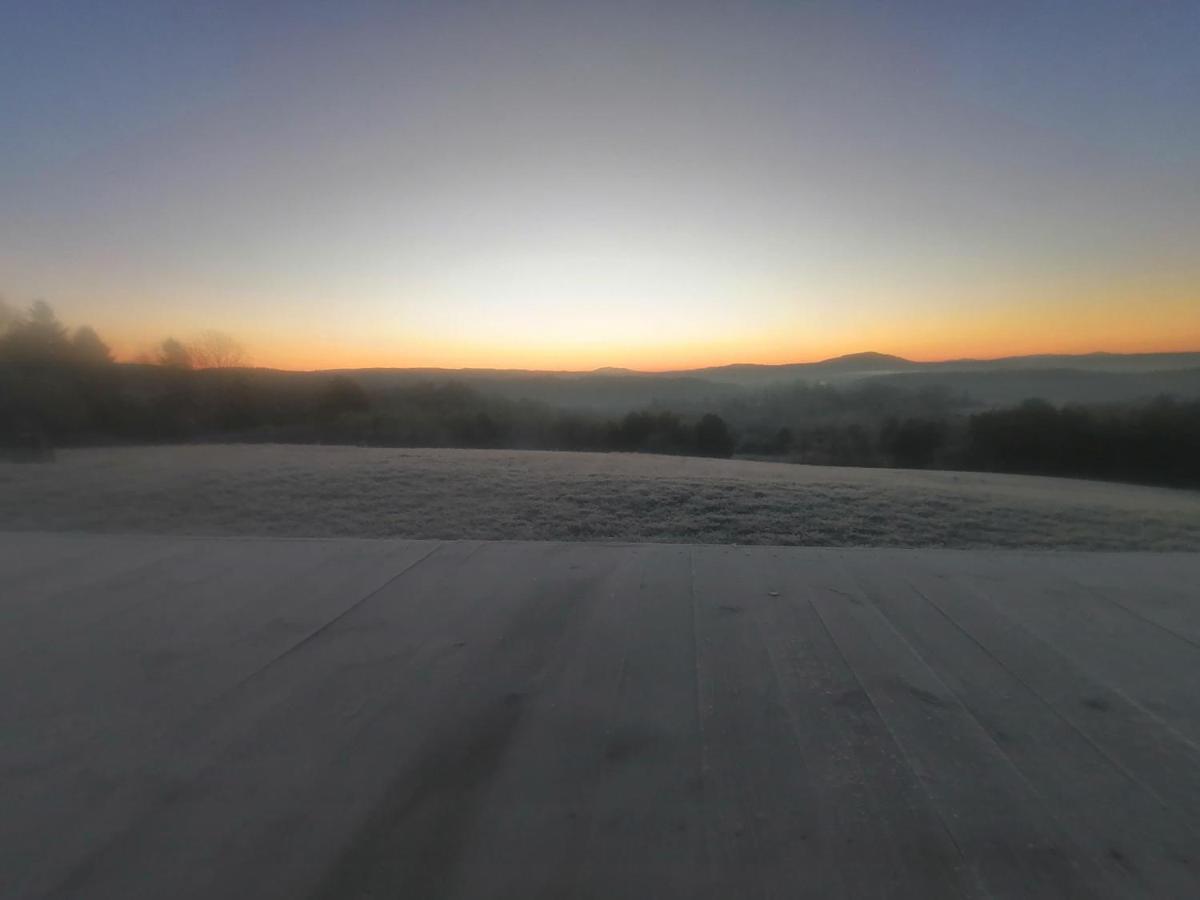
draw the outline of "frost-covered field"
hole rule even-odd
[[[55,464],[39,465],[0,463],[0,528],[222,535],[419,537],[423,538],[591,540],[859,546],[1030,547],[1097,549],[1200,549],[1200,492],[1009,475],[821,467],[643,455],[256,445],[129,448],[63,451]]]

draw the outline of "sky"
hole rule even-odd
[[[126,359],[163,340],[219,328],[240,339],[254,364],[301,369],[360,366],[671,369],[736,362],[784,363],[870,350],[926,359],[1050,352],[1200,350],[1200,3],[1190,0],[951,2],[446,2],[73,2],[0,0],[0,292],[13,307],[44,297],[69,325],[91,324]]]

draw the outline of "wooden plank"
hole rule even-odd
[[[877,610],[868,603],[845,568],[854,566],[854,555],[831,552],[827,556],[836,564],[828,585],[811,591],[810,599],[832,637],[928,791],[931,801],[988,892],[998,896],[1099,898],[1121,896],[1094,867],[1094,861],[1055,819],[1050,807],[1012,765],[1003,752],[963,705]]]
[[[974,582],[992,596],[1006,613],[1026,626],[1030,632],[1052,645],[1098,681],[1137,703],[1193,745],[1200,749],[1200,705],[1196,701],[1196,680],[1187,674],[1200,671],[1200,648],[1115,604],[1079,590],[1077,585],[1037,558],[1028,560],[1018,572],[999,572],[1000,578]],[[1127,601],[1136,605],[1137,597]]]
[[[527,544],[444,544],[378,541],[281,541],[30,536],[30,566],[0,540],[0,676],[9,690],[0,694],[0,879],[6,897],[532,897],[1189,896],[1197,891],[1194,847],[1200,834],[1200,753],[1177,721],[1198,713],[1186,689],[1193,664],[1186,599],[1200,556],[1066,554]],[[1112,654],[1143,656],[1166,646],[1165,656],[1144,662],[1150,688],[1135,698],[1126,686],[1136,663],[1105,664]]]
[[[183,701],[190,705],[209,702],[305,641],[362,600],[402,574],[442,546],[438,541],[392,541],[382,542],[336,541],[319,550],[311,545],[292,551],[296,561],[274,578],[247,590],[228,590],[225,603],[212,598],[188,604],[187,616],[173,615],[170,632],[164,634],[170,644],[166,652],[175,654],[168,671],[156,675],[154,700],[159,707]],[[463,542],[467,553],[480,546],[477,542]]]
[[[531,545],[489,546],[473,557],[473,548],[450,544],[372,596],[320,634],[247,681],[157,750],[140,782],[137,802],[127,802],[118,829],[107,823],[108,842],[99,842],[58,887],[65,894],[86,883],[90,897],[132,897],[146,884],[155,884],[156,895],[286,897],[310,893],[353,894],[360,879],[394,875],[417,896],[431,896],[454,863],[455,849],[470,821],[475,796],[484,789],[521,709],[521,696],[560,619],[543,615],[599,577],[592,558],[573,559],[568,549]]]
[[[1190,743],[1164,725],[1163,721],[1085,671],[1054,645],[1042,640],[1006,612],[1008,587],[1000,587],[993,580],[982,584],[961,575],[948,580],[936,578],[934,574],[915,575],[912,568],[893,562],[893,569],[912,579],[947,617],[972,635],[989,654],[1032,689],[1047,704],[1163,804],[1189,820],[1191,831],[1200,828],[1200,755]]]
[[[148,538],[0,533],[0,539],[23,561],[4,565],[0,570],[0,605],[7,623],[31,613],[39,615],[48,602],[62,594],[74,592],[75,596],[104,583],[130,583],[162,562],[185,555],[190,551],[187,541]]]
[[[20,677],[25,690],[0,700],[0,712],[13,730],[28,722],[44,726],[53,745],[36,749],[36,755],[59,754],[97,737],[125,742],[134,736],[118,726],[176,715],[232,684],[409,564],[433,546],[361,547],[355,544],[316,544],[302,549],[285,542],[188,542],[185,553],[139,571],[137,578],[106,580],[93,591],[81,590],[42,606],[43,617],[11,624],[0,637],[0,678]],[[55,724],[57,717],[72,720],[69,742]]]
[[[1120,607],[1129,613],[1163,629],[1200,648],[1200,554],[1095,554],[1082,565],[1077,560],[1052,557],[1045,560],[1046,568],[1065,581],[1080,586],[1090,594]]]
[[[796,746],[817,783],[824,788],[824,815],[836,825],[835,864],[842,872],[851,896],[947,897],[983,896],[983,892],[946,827],[932,807],[922,784],[810,603],[809,594],[828,580],[827,564],[813,551],[754,550],[746,554],[741,576],[751,595],[743,606],[755,619],[780,686]]]
[[[855,581],[983,728],[1030,785],[1051,804],[1057,818],[1094,860],[1111,886],[1132,896],[1200,896],[1200,871],[1190,855],[1200,838],[1191,821],[1176,812],[1027,681],[1002,661],[1020,655],[1019,670],[1036,669],[1048,681],[1059,680],[1066,661],[1054,654],[1036,661],[1030,658],[1050,650],[1027,634],[994,652],[990,648],[1001,640],[991,620],[1000,614],[985,601],[971,597],[953,583],[930,577],[925,565],[874,564],[860,559],[852,570]],[[1195,778],[1195,765],[1185,774]]]
[[[690,547],[656,547],[643,557],[638,586],[626,595],[630,602],[614,604],[606,623],[612,645],[621,645],[623,662],[616,707],[605,739],[600,777],[594,796],[590,827],[577,895],[581,897],[687,897],[702,900],[712,896],[704,831],[702,756]]]
[[[826,768],[814,772],[797,743],[787,705],[788,697],[775,672],[749,606],[762,600],[768,590],[751,550],[714,547],[693,551],[699,689],[703,746],[703,800],[714,897],[850,897],[848,874],[840,862],[846,858],[845,838],[831,804],[831,785],[820,780]]]
[[[580,820],[579,841],[567,850],[571,873],[556,886],[538,877],[527,885],[535,890],[502,895],[595,897],[646,896],[708,897],[700,803],[700,758],[691,595],[687,585],[690,566],[687,548],[651,546],[621,551],[636,557],[611,584],[610,593],[595,605],[580,654],[596,694],[604,699],[604,713],[587,717],[587,741],[558,741],[563,751],[585,760],[586,807],[572,821]],[[569,690],[574,679],[563,679],[552,706],[569,712],[568,734],[579,728],[579,703],[593,692]],[[457,893],[463,897],[486,895],[482,880]],[[500,820],[506,820],[505,806],[521,802],[516,795],[507,800],[495,796]],[[539,865],[525,850],[526,868]],[[486,832],[476,837],[490,843]]]
[[[216,549],[205,543],[181,542],[172,554],[89,585],[84,584],[31,605],[8,621],[0,636],[0,679],[21,689],[0,694],[0,715],[7,724],[6,740],[0,748],[0,764],[9,774],[10,787],[20,772],[42,771],[54,765],[61,776],[69,765],[89,764],[99,750],[95,745],[136,739],[143,703],[153,695],[153,671],[146,663],[156,657],[140,641],[153,640],[153,629],[139,629],[138,640],[122,642],[122,632],[140,605],[162,600],[169,607],[192,592],[201,592],[230,571],[239,552],[236,544],[221,545]],[[123,549],[113,548],[113,557],[139,558],[142,542],[134,540]],[[254,562],[254,554],[240,550],[242,562]],[[34,791],[30,801],[39,809],[38,791]],[[19,779],[15,786],[27,789]]]
[[[1126,608],[1131,613],[1169,630],[1193,643],[1200,643],[1200,553],[1024,551],[908,551],[860,550],[876,561],[891,557],[903,562],[929,562],[928,570],[946,577],[957,575],[976,581],[1018,586],[1034,572],[1059,583],[1065,589],[1084,588],[1086,594]]]
[[[169,573],[138,581],[142,598],[121,613],[92,624],[91,630],[63,629],[0,659],[5,678],[19,672],[22,690],[6,693],[2,704],[6,732],[0,751],[5,796],[11,815],[2,821],[16,825],[3,842],[17,873],[38,862],[37,846],[50,834],[58,835],[79,825],[79,803],[98,808],[119,801],[122,784],[138,777],[140,765],[153,766],[164,734],[331,619],[430,549],[426,546],[372,545],[373,565],[339,569],[338,564],[367,562],[357,543],[299,546],[282,542],[254,542],[251,547],[224,541],[189,543],[189,554]],[[164,664],[148,667],[146,657]],[[64,844],[57,836],[53,848]]]
[[[554,654],[548,657],[532,693],[522,702],[522,713],[462,847],[445,897],[529,897],[698,896],[704,885],[700,859],[695,731],[694,666],[689,632],[679,630],[690,622],[686,550],[645,546],[602,551],[611,564],[603,580],[579,596],[562,599],[573,608],[573,618]],[[644,593],[646,584],[662,585],[667,578],[676,591],[673,604]],[[655,695],[670,704],[686,703],[682,719],[663,707],[644,705]],[[645,686],[649,694],[630,699],[630,681]],[[660,638],[675,642],[676,652],[664,657]],[[640,832],[648,842],[639,847],[628,838]]]
[[[590,793],[588,748],[596,736],[587,725],[604,719],[610,698],[604,696],[616,663],[589,653],[587,621],[606,603],[631,560],[625,551],[560,545],[527,545],[522,548],[528,559],[515,571],[520,590],[487,599],[478,610],[491,626],[471,622],[472,633],[451,677],[440,677],[418,698],[425,734],[389,776],[390,784],[320,883],[316,897],[373,896],[559,896],[563,885],[571,882],[586,821],[584,814]],[[512,555],[512,547],[487,548],[501,558]],[[522,583],[523,572],[537,573]]]
[[[0,530],[0,577],[5,585],[14,585],[32,576],[61,569],[65,565],[69,568],[89,559],[101,560],[105,557],[103,544],[108,543],[101,540],[77,540],[71,536],[52,533],[9,531]]]

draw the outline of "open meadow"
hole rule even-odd
[[[504,540],[581,540],[836,546],[1200,550],[1200,492],[1077,480],[980,473],[825,467],[652,455],[268,445],[205,445],[65,450],[52,465],[0,464],[0,529],[296,537],[340,536]]]

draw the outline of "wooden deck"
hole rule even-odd
[[[9,898],[551,898],[1200,897],[1200,556],[1186,555],[844,550],[527,543],[185,539],[0,534],[0,895]]]

